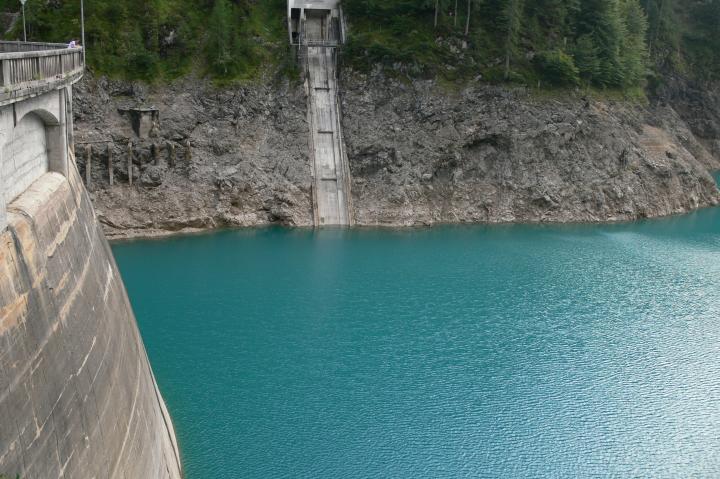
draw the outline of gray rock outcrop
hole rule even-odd
[[[720,195],[709,172],[720,168],[717,133],[720,120],[686,121],[695,109],[662,100],[651,106],[583,97],[581,91],[547,98],[523,90],[476,84],[453,92],[431,81],[398,81],[376,73],[368,76],[345,70],[341,79],[343,126],[351,173],[354,216],[359,225],[413,225],[465,222],[585,222],[616,221],[681,213],[720,202]],[[218,88],[191,77],[165,88],[87,78],[76,95],[76,126],[79,141],[111,140],[117,182],[112,188],[107,184],[106,151],[100,148],[93,167],[92,198],[109,237],[162,234],[175,231],[272,224],[307,226],[312,224],[311,166],[308,156],[308,131],[304,87],[285,80],[252,86]],[[118,109],[130,105],[151,105],[161,111],[156,138],[137,139]],[[127,186],[127,140],[133,141],[135,183]],[[159,168],[151,150],[153,142],[159,150]]]
[[[697,140],[671,108],[656,108],[583,98],[555,99],[536,98],[522,90],[480,86],[444,93],[432,82],[398,82],[379,76],[371,78],[347,74],[344,80],[344,131],[350,163],[356,219],[359,224],[408,225],[454,222],[585,222],[615,221],[675,214],[718,203],[720,196],[709,170],[720,168],[720,163]]]

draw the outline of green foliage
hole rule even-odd
[[[688,16],[688,27],[683,33],[683,43],[690,69],[700,78],[704,80],[717,79],[720,74],[720,0],[697,0],[694,7]]]
[[[502,11],[501,20],[504,27],[505,73],[506,80],[510,78],[510,63],[512,55],[516,48],[518,43],[522,20],[524,0],[506,0]]]
[[[221,77],[226,77],[234,75],[238,66],[238,57],[239,51],[237,35],[235,29],[235,16],[231,5],[228,0],[215,0],[208,23],[208,38],[206,46],[208,63],[212,72]]]
[[[530,84],[577,85],[600,89],[635,90],[643,87],[648,79],[654,84],[662,82],[662,71],[675,70],[706,80],[720,76],[720,0],[479,0],[342,0],[349,25],[349,40],[342,57],[345,64],[364,71],[378,65],[404,76],[437,76],[449,80],[481,76],[488,81],[510,81]],[[89,66],[102,74],[150,81],[171,79],[191,72],[208,74],[219,81],[256,78],[268,70],[297,77],[297,71],[288,55],[285,0],[94,0],[86,2],[86,32]],[[80,37],[79,1],[51,0],[28,0],[26,8],[29,40],[66,42]],[[0,11],[19,12],[18,0],[0,0]],[[22,36],[22,25],[18,23],[6,37],[17,39]]]
[[[443,48],[437,44],[434,28],[434,16],[435,0],[397,0],[388,2],[383,0],[346,0],[343,4],[345,11],[352,23],[348,40],[343,56],[352,66],[361,70],[367,70],[377,63],[390,68],[394,65],[401,64],[409,71],[418,74],[435,73],[441,66],[445,52]],[[438,17],[443,26],[447,16],[441,13]],[[448,2],[439,3],[442,11]]]
[[[620,57],[620,47],[623,36],[623,30],[617,0],[586,0],[581,6],[577,21],[579,35],[588,35],[592,40],[597,51],[598,65],[597,73],[593,77],[593,82],[599,86],[612,87],[619,87],[623,85]]]
[[[573,85],[582,81],[602,88],[629,88],[643,84],[647,70],[648,52],[646,44],[647,20],[638,0],[474,0],[473,9],[476,17],[470,18],[467,38],[462,27],[468,21],[467,8],[460,8],[455,12],[454,2],[427,0],[345,0],[344,6],[352,22],[352,34],[345,57],[352,66],[366,69],[375,64],[390,66],[401,65],[410,73],[447,75],[451,72],[475,76],[481,72],[485,78],[497,78],[501,63],[504,80],[523,82],[538,79],[550,84]],[[464,42],[469,46],[459,57],[449,46]],[[438,26],[435,28],[435,9],[438,5]],[[454,15],[458,15],[460,21],[456,23]]]
[[[286,0],[93,0],[85,2],[87,57],[89,66],[97,72],[114,76],[151,81],[171,79],[194,71],[201,74],[208,73],[219,79],[242,78],[255,78],[264,71],[284,68],[288,51],[286,44]],[[72,39],[80,41],[80,2],[59,0],[28,0],[26,6],[28,37],[31,41],[67,42]],[[17,12],[20,6],[18,0],[0,0],[0,11]],[[4,37],[11,39],[22,39],[22,22]]]
[[[590,34],[582,34],[577,39],[574,46],[573,53],[574,61],[578,68],[580,76],[589,83],[593,83],[598,76],[600,71],[600,63],[599,52],[594,39]]]
[[[147,49],[141,32],[139,28],[134,28],[129,35],[127,44],[128,48],[126,57],[128,62],[128,70],[133,73],[133,76],[145,80],[151,80],[157,75],[158,67],[158,59],[156,54],[152,51]]]
[[[580,80],[579,71],[574,62],[573,57],[559,50],[552,50],[554,51],[543,52],[535,56],[534,61],[541,77],[549,84],[559,86],[570,86],[579,84]]]
[[[620,47],[620,63],[623,86],[629,87],[640,84],[647,74],[648,54],[645,40],[648,26],[646,16],[639,3],[634,0],[620,0],[620,16],[623,28],[623,34]]]

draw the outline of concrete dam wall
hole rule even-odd
[[[42,72],[33,71],[31,63],[23,87],[5,89],[6,96],[0,98],[0,324],[0,475],[24,478],[181,478],[181,466],[172,423],[156,384],[122,280],[71,155],[71,84],[79,75],[61,64],[61,74],[52,76],[52,81],[36,83]],[[4,80],[22,81],[23,65],[7,65],[9,57],[0,54]]]

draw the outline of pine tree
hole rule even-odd
[[[214,5],[208,23],[208,30],[207,51],[210,68],[217,74],[223,76],[227,76],[233,73],[234,56],[236,49],[237,41],[232,22],[232,7],[228,0],[215,0]]]
[[[690,10],[690,15],[692,22],[692,28],[685,38],[685,47],[693,69],[697,76],[706,80],[717,80],[720,75],[720,0],[705,0],[695,2]]]
[[[581,78],[592,83],[598,75],[600,67],[600,62],[598,56],[598,49],[593,38],[590,34],[582,34],[576,41],[573,53],[574,61],[579,70]]]
[[[620,9],[621,18],[623,23],[623,37],[621,45],[620,59],[621,63],[623,80],[625,86],[634,86],[639,84],[645,78],[648,55],[645,39],[648,27],[645,13],[637,0],[621,0]]]
[[[145,41],[138,25],[129,34],[127,40],[127,54],[126,52],[127,64],[131,75],[147,80],[153,80],[157,72],[157,61],[156,56],[145,47]]]
[[[623,25],[620,18],[618,0],[584,0],[581,5],[577,20],[577,31],[579,36],[590,35],[597,50],[598,60],[598,71],[594,78],[594,82],[601,86],[620,87],[624,82],[620,58],[620,48],[623,37]]]
[[[507,0],[503,13],[503,19],[505,23],[505,39],[504,43],[505,57],[505,78],[509,80],[510,74],[510,67],[511,57],[517,45],[519,37],[522,22],[523,4],[523,0]]]
[[[534,20],[538,26],[537,36],[546,39],[551,43],[556,42],[552,46],[565,46],[565,39],[572,34],[573,30],[572,25],[572,20],[577,14],[579,7],[579,0],[536,0],[533,2],[528,2],[525,9],[525,17]]]
[[[680,40],[677,26],[678,20],[675,16],[675,0],[642,0],[641,5],[646,15],[648,24],[647,41],[647,49],[650,55],[659,52],[662,47],[668,47],[666,52],[660,53],[663,57],[670,51],[677,49]]]
[[[471,16],[471,12],[472,0],[467,0],[467,12],[466,21],[465,32],[465,36],[468,36],[470,27]]]

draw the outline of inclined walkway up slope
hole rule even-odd
[[[308,93],[308,119],[310,127],[310,154],[313,161],[313,198],[314,220],[316,226],[331,225],[352,225],[349,173],[341,129],[336,70],[337,39],[322,40],[329,35],[320,21],[314,22],[308,19],[307,24],[304,60]]]

